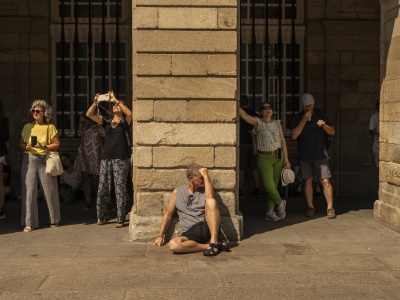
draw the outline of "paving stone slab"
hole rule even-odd
[[[159,273],[155,272],[149,273],[130,274],[129,276],[124,276],[122,272],[116,273],[112,273],[106,272],[107,267],[105,267],[105,273],[87,274],[77,277],[73,275],[49,275],[38,290],[43,291],[72,290],[94,290],[98,289],[113,290],[123,289],[129,286],[140,288],[150,287],[159,288],[169,288],[173,287],[177,288],[181,287],[183,283],[188,287],[201,287],[205,288],[212,287],[220,287],[222,284],[218,274],[210,272],[206,273],[191,274],[189,281],[186,273],[176,273],[172,272],[168,273]]]
[[[93,290],[95,291],[88,290],[83,291],[70,291],[40,292],[8,292],[0,293],[0,298],[3,300],[16,300],[14,299],[23,300],[55,300],[53,299],[62,300],[78,299],[83,300],[92,300],[105,299],[122,300],[126,299],[125,296],[125,291],[99,290]]]
[[[308,255],[317,253],[306,243],[287,243],[283,242],[279,243],[270,243],[272,242],[264,243],[247,242],[245,243],[239,243],[239,246],[231,249],[232,253],[236,256],[259,256],[263,255],[267,256],[282,255],[302,255],[300,254]]]
[[[46,275],[37,276],[33,276],[28,274],[25,276],[16,276],[11,273],[7,274],[9,275],[1,276],[0,281],[0,293],[7,291],[8,292],[31,291],[37,290],[40,285],[45,281]]]
[[[296,269],[306,271],[374,271],[391,270],[388,266],[381,262],[371,255],[325,255],[297,255],[299,256],[290,255],[286,256],[288,260]]]
[[[263,272],[266,270],[270,270],[286,272],[295,271],[295,268],[289,263],[285,257],[281,256],[242,256],[244,257],[223,255],[223,253],[214,258],[205,257],[203,258],[193,258],[188,261],[189,273],[206,272],[216,269],[223,273],[227,270],[235,270],[239,272]]]
[[[382,253],[378,255],[374,255],[375,259],[376,259],[379,261],[380,261],[389,267],[390,269],[400,271],[400,251],[396,254],[386,254]]]
[[[96,247],[90,246],[80,247],[78,250],[77,258],[86,257],[92,258],[97,257],[124,257],[141,256],[145,256],[147,251],[147,244],[135,244],[131,243],[126,245],[124,244],[118,246],[118,250],[114,251],[111,248],[110,251],[105,250],[104,247]]]
[[[293,272],[289,273],[275,272],[268,270],[268,272],[260,273],[244,273],[228,272],[221,275],[225,287],[247,287],[251,286],[256,287],[261,287],[265,286],[274,287],[281,287],[283,282],[288,282],[293,287],[326,287],[335,286],[339,287],[346,286],[356,286],[361,287],[382,286],[384,285],[391,286],[395,285],[392,278],[386,276],[380,272],[298,272],[300,273]]]
[[[385,271],[381,271],[380,274],[382,274],[391,280],[394,284],[396,286],[400,287],[400,271],[391,271],[393,272]]]
[[[106,272],[113,273],[134,274],[158,272],[188,272],[187,259],[171,258],[167,260],[161,257],[149,259],[145,257],[134,257],[108,257],[86,258],[27,258],[17,259],[11,258],[3,263],[1,272],[5,274],[10,274],[23,276],[31,274],[38,275],[74,275],[79,276],[83,275],[103,273],[106,265]]]
[[[334,242],[318,243],[310,242],[309,247],[319,254],[365,254],[396,253],[400,253],[400,243],[396,243],[388,242],[384,243],[380,242],[355,242],[350,243]]]

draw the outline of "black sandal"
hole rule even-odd
[[[210,248],[208,249],[203,251],[203,255],[206,256],[214,256],[218,255],[221,251],[220,249],[220,245],[218,244],[211,243],[209,244]]]
[[[222,251],[228,252],[230,250],[229,243],[225,240],[221,240],[223,241],[219,242],[219,249]]]

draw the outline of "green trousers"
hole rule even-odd
[[[283,168],[284,160],[282,159],[277,159],[276,154],[258,154],[257,159],[257,166],[261,176],[264,188],[267,193],[267,206],[268,210],[273,210],[276,206],[281,204],[281,198],[277,188],[280,178],[281,172]]]

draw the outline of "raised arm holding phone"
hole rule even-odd
[[[117,208],[117,217],[116,228],[123,228],[126,215],[126,183],[128,175],[131,153],[127,138],[126,131],[130,124],[132,119],[132,114],[125,101],[117,99],[111,90],[107,94],[109,99],[104,101],[113,103],[112,110],[112,117],[106,118],[96,113],[96,109],[99,102],[100,94],[96,94],[93,104],[89,108],[86,115],[95,122],[102,125],[105,130],[104,145],[100,163],[99,185],[98,189],[96,205],[97,211],[97,225],[105,225],[110,219],[109,214],[109,207],[106,203],[110,196],[109,192],[111,189],[110,184],[113,178],[114,184]],[[100,98],[107,98],[107,95]]]

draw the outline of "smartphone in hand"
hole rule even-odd
[[[110,95],[108,94],[102,94],[98,96],[98,102],[105,101],[109,101],[110,97]]]
[[[34,147],[37,145],[37,136],[31,136],[31,146]]]

